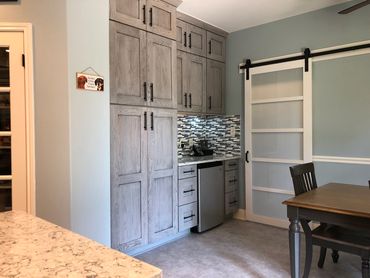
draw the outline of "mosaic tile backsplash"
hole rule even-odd
[[[178,115],[178,139],[177,141],[178,157],[188,156],[193,154],[191,140],[193,141],[193,144],[198,145],[200,141],[205,139],[208,140],[209,148],[214,150],[214,155],[240,155],[240,116],[202,116],[182,115]],[[235,136],[232,136],[232,129],[235,128]]]

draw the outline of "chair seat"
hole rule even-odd
[[[342,251],[358,255],[362,257],[370,257],[370,236],[359,233],[361,232],[349,230],[342,227],[337,226],[333,226],[327,227],[321,225],[312,231],[312,238],[313,244],[336,250]]]

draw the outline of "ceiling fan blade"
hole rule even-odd
[[[349,8],[343,10],[337,13],[342,14],[347,14],[352,12],[365,6],[370,4],[370,0],[366,0],[366,1],[361,2]]]

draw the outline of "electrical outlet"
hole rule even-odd
[[[230,133],[231,137],[235,137],[235,127],[231,127],[230,129]]]

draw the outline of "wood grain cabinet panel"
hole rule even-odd
[[[149,215],[149,242],[153,242],[175,234],[178,230],[178,223],[177,206],[178,202],[177,193],[177,151],[176,147],[177,121],[177,113],[175,110],[155,109],[149,109],[151,115],[148,147],[149,153],[149,197],[148,201]]]
[[[148,20],[147,31],[169,38],[176,41],[176,7],[159,0],[147,0],[148,12]]]
[[[147,192],[148,188],[147,169],[147,133],[145,129],[146,114],[145,108],[130,107],[115,105],[111,105],[111,187],[112,243],[112,247],[122,251],[126,251],[147,244],[148,239],[147,214]]]
[[[144,17],[146,17],[146,0],[110,0],[110,18],[116,21],[135,27],[146,30],[147,23],[145,22]]]
[[[207,34],[206,30],[191,24],[185,22],[178,19],[177,24],[177,34],[176,38],[177,42],[177,49],[200,56],[205,57],[207,56]]]
[[[207,113],[214,114],[222,114],[224,111],[224,106],[225,84],[225,64],[223,63],[207,59]]]
[[[147,69],[148,83],[150,87],[150,106],[165,108],[176,108],[177,104],[177,95],[176,91],[177,87],[176,82],[177,75],[176,74],[176,42],[153,34],[147,33],[147,50],[148,54],[147,59],[148,64]]]
[[[146,60],[147,56],[146,43],[146,32],[132,27],[111,21],[110,24],[110,59],[111,81],[111,89],[110,102],[116,104],[145,105],[147,102],[146,90],[145,86],[146,78]]]
[[[193,112],[197,113],[206,112],[206,82],[207,73],[206,75],[207,67],[206,58],[194,55],[180,51],[178,51],[177,62],[177,95],[178,101],[177,106],[179,111],[186,112]]]
[[[208,45],[207,58],[215,60],[222,62],[225,62],[226,52],[226,41],[225,37],[216,34],[211,32],[207,31],[207,39]]]

